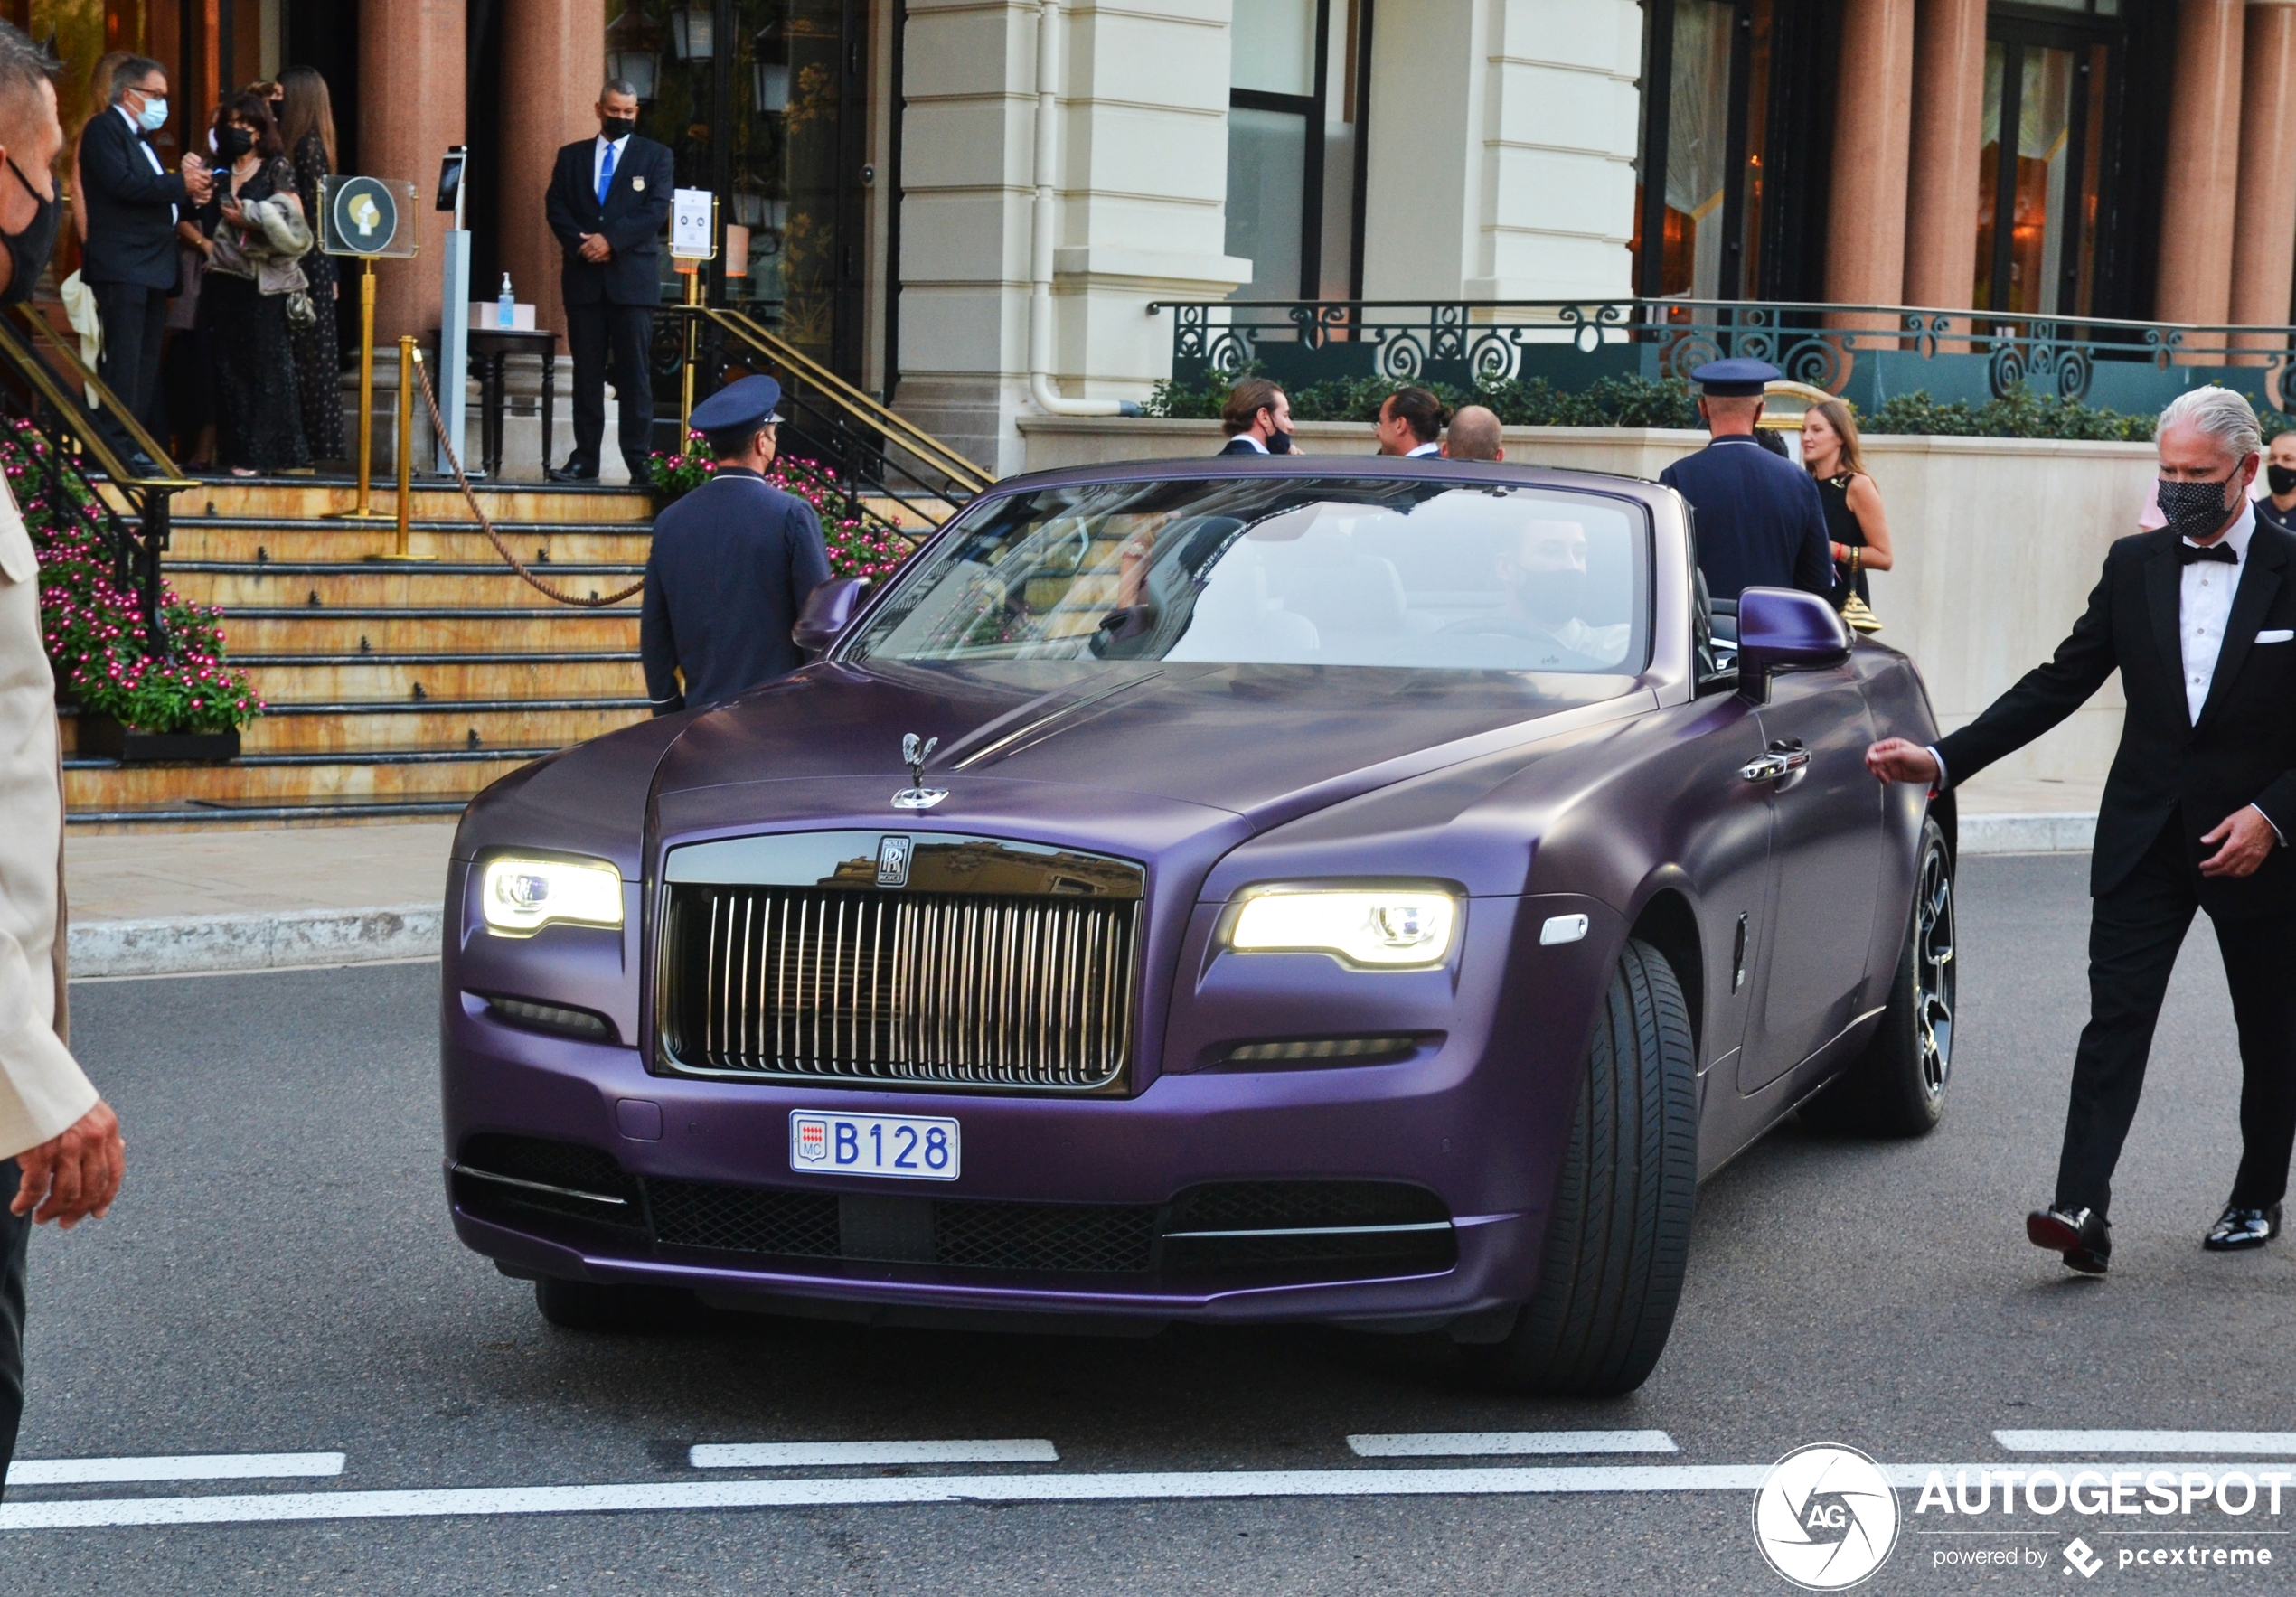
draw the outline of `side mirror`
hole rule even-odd
[[[1788,588],[1748,587],[1738,601],[1736,659],[1741,692],[1756,702],[1767,701],[1770,674],[1782,669],[1829,669],[1848,660],[1852,642],[1847,629],[1830,602],[1819,596]]]
[[[828,650],[848,626],[866,586],[861,578],[833,578],[822,584],[810,592],[792,629],[792,642],[810,658],[816,658]]]

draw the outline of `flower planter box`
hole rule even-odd
[[[217,732],[152,732],[125,726],[111,716],[82,713],[77,719],[77,753],[82,756],[115,758],[124,764],[179,763],[225,763],[239,756],[241,737],[237,729]]]

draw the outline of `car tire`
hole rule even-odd
[[[577,1331],[632,1332],[660,1329],[671,1324],[690,1298],[688,1293],[658,1288],[607,1284],[543,1277],[535,1282],[536,1306],[547,1322],[559,1329]]]
[[[1803,1121],[1820,1130],[1887,1138],[1910,1138],[1930,1132],[1942,1118],[1950,1076],[1956,986],[1953,947],[1954,925],[1953,859],[1939,823],[1932,817],[1924,822],[1908,932],[1878,1027],[1864,1052],[1801,1111]]]
[[[1522,1394],[1597,1397],[1622,1395],[1640,1386],[1653,1369],[1670,1333],[1684,1277],[1696,1193],[1696,1054],[1687,1006],[1674,969],[1651,944],[1630,940],[1614,970],[1587,1052],[1585,1077],[1551,1212],[1537,1292],[1503,1342],[1466,1351],[1503,1385]]]

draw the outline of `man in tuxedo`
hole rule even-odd
[[[1783,377],[1777,367],[1755,359],[1733,358],[1703,364],[1689,375],[1700,389],[1697,408],[1711,434],[1708,446],[1665,467],[1659,481],[1682,494],[1694,509],[1698,565],[1713,599],[1736,602],[1747,586],[1791,587],[1824,595],[1832,591],[1833,569],[1823,509],[1813,478],[1783,454],[1765,451],[1761,419],[1767,383]]]
[[[597,480],[604,426],[604,386],[610,370],[619,402],[619,445],[635,483],[646,483],[653,404],[648,364],[653,308],[659,301],[661,239],[673,202],[675,163],[669,148],[634,134],[639,105],[632,84],[618,79],[606,83],[596,108],[600,135],[560,148],[546,199],[546,217],[564,252],[562,287],[573,365],[574,449],[564,468],[550,469],[552,481]]]
[[[1293,442],[1288,398],[1278,385],[1266,378],[1247,378],[1234,386],[1223,408],[1223,427],[1228,438],[1221,456],[1284,454],[1290,452]]]
[[[1411,386],[1397,390],[1383,400],[1375,426],[1378,456],[1423,458],[1439,455],[1441,432],[1451,417],[1437,396],[1425,388]]]
[[[155,438],[165,431],[159,378],[167,303],[179,283],[175,223],[186,208],[205,203],[212,178],[195,155],[184,155],[179,173],[168,174],[148,138],[168,120],[168,79],[160,62],[130,56],[114,70],[108,86],[109,108],[89,120],[81,136],[80,163],[88,226],[80,276],[93,292],[104,335],[99,374],[125,407]]]
[[[2296,867],[2286,843],[2296,828],[2296,538],[2258,520],[2245,494],[2262,455],[2258,424],[2244,398],[2213,385],[2182,394],[2160,417],[2158,497],[2169,524],[2115,541],[2084,613],[2050,662],[2029,672],[1969,726],[1925,749],[1895,737],[1872,746],[1867,762],[1878,779],[1956,785],[2062,722],[2118,670],[2126,702],[2122,734],[2103,796],[2092,861],[2091,1018],[2079,1040],[2053,1202],[2028,1217],[2028,1237],[2082,1273],[2103,1273],[2110,1255],[2110,1180],[2136,1108],[2164,990],[2196,909],[2206,909],[2215,924],[2236,1020],[2244,1076],[2240,1116],[2244,1150],[2226,1207],[2203,1240],[2211,1251],[2259,1248],[2278,1234],[2296,1123]]]

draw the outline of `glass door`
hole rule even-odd
[[[2068,39],[2057,30],[1997,20],[1987,52],[1976,238],[1975,307],[2037,315],[2092,315],[2108,57],[2104,43]]]
[[[1232,292],[1235,299],[1315,298],[1321,289],[1326,154],[1325,104],[1330,0],[1235,0],[1230,33],[1230,72],[1225,253],[1254,261],[1254,280]]]

